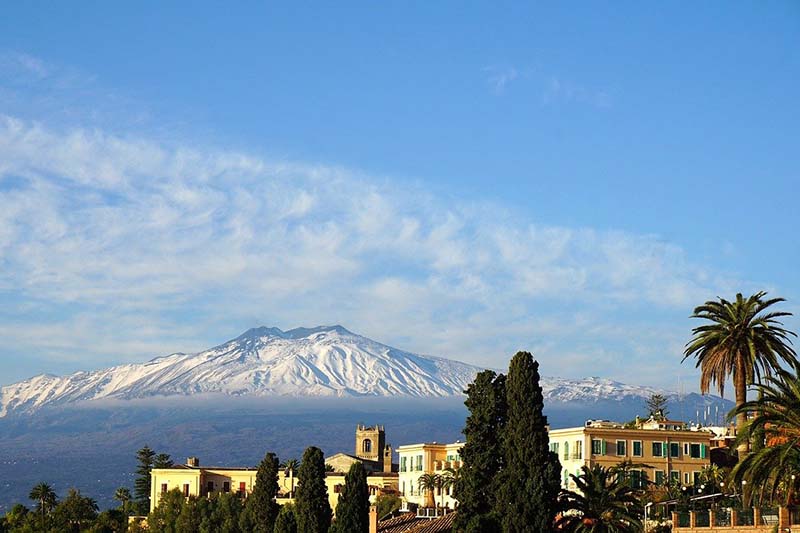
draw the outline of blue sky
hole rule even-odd
[[[517,348],[532,349],[548,375],[598,375],[635,383],[694,388],[694,371],[679,358],[692,326],[691,308],[706,299],[763,289],[790,299],[785,309],[800,312],[798,184],[800,180],[800,8],[796,2],[680,3],[515,3],[468,5],[462,2],[313,4],[117,3],[49,4],[30,2],[0,8],[0,385],[42,372],[63,373],[209,347],[258,324],[284,327],[335,323],[397,347],[500,367]]]

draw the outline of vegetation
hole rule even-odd
[[[624,533],[642,531],[642,518],[644,510],[638,496],[630,486],[613,472],[598,465],[590,467],[583,466],[580,476],[570,475],[576,485],[577,491],[562,491],[559,498],[563,513],[557,523],[561,530],[570,533]]]
[[[121,511],[127,516],[129,512],[129,504],[132,498],[131,493],[129,489],[125,487],[121,487],[116,490],[114,497],[115,500],[120,501],[121,505]]]
[[[507,420],[502,436],[501,444],[504,466],[498,475],[499,485],[495,508],[501,519],[504,532],[539,533],[552,530],[557,508],[557,499],[560,488],[561,465],[556,454],[549,451],[549,441],[547,431],[547,419],[543,414],[543,398],[537,363],[529,352],[519,352],[511,359],[506,384]]]
[[[242,530],[257,533],[272,533],[279,510],[279,506],[275,501],[279,488],[278,482],[279,462],[277,456],[272,453],[267,453],[259,466],[256,476],[256,481],[251,494],[246,501],[245,508],[240,519],[240,526]]]
[[[336,508],[336,519],[331,528],[331,533],[369,533],[369,491],[367,483],[367,474],[361,462],[355,462],[351,466],[345,478],[345,483]]]
[[[299,484],[295,501],[298,531],[302,533],[327,533],[330,526],[332,513],[328,499],[325,481],[325,466],[323,452],[318,448],[313,446],[305,449],[298,472],[298,478]]]
[[[720,298],[715,301],[709,301],[695,308],[692,318],[704,319],[708,322],[692,330],[693,338],[685,345],[684,360],[693,356],[697,359],[696,365],[701,371],[701,392],[707,393],[712,385],[717,385],[720,395],[724,395],[724,386],[727,379],[732,376],[735,393],[737,427],[744,428],[747,422],[747,410],[741,408],[747,401],[746,395],[748,386],[761,382],[762,377],[768,377],[778,370],[782,362],[790,363],[796,358],[790,338],[794,333],[785,329],[779,319],[792,314],[788,312],[769,310],[772,306],[785,300],[781,298],[765,299],[767,292],[759,292],[745,299],[740,292],[732,302]],[[748,451],[748,441],[742,440],[739,444],[740,459]]]
[[[488,533],[497,530],[496,518],[489,516],[496,505],[496,494],[495,474],[503,469],[503,455],[500,442],[500,436],[505,427],[507,413],[504,375],[487,370],[478,374],[465,392],[467,396],[465,403],[469,411],[464,430],[466,442],[460,451],[463,466],[459,470],[460,475],[454,484],[454,494],[459,503],[459,511],[455,521],[455,529],[459,531],[467,530],[470,523]]]
[[[401,508],[402,502],[400,497],[394,494],[381,494],[376,498],[375,503],[377,514],[379,520],[396,511]]]
[[[294,477],[299,467],[300,463],[297,459],[293,458],[284,462],[281,466],[281,468],[284,468],[286,474],[290,480],[290,492],[289,496],[292,497],[294,496],[295,484],[295,479]],[[326,472],[327,470],[327,465],[326,466]]]
[[[648,416],[657,420],[666,420],[669,412],[666,408],[668,400],[665,396],[654,392],[646,401],[646,405]]]
[[[794,359],[789,369],[780,369],[772,376],[768,376],[764,383],[756,386],[760,398],[738,406],[734,412],[736,416],[751,413],[755,416],[739,433],[737,441],[747,443],[756,438],[763,439],[766,445],[753,448],[754,452],[743,458],[732,470],[732,479],[736,486],[742,486],[742,481],[747,481],[744,493],[747,502],[754,500],[758,503],[777,499],[785,502],[797,494],[800,471],[800,362]]]
[[[283,505],[276,520],[274,533],[298,533],[298,530],[296,514],[294,506],[290,505]]]

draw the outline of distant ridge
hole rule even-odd
[[[0,417],[35,412],[45,408],[106,399],[123,400],[213,394],[232,396],[349,397],[451,397],[461,395],[481,368],[461,362],[403,351],[356,334],[339,325],[306,328],[301,327],[284,331],[276,327],[251,328],[234,339],[205,351],[191,354],[177,353],[156,358],[144,363],[123,365],[90,372],[78,372],[61,377],[45,374],[0,388]],[[690,396],[687,406],[690,414],[704,408],[708,402],[727,404],[718,398],[695,395],[680,396],[662,389],[632,385],[597,377],[570,379],[543,377],[541,383],[547,404],[588,405],[612,402],[643,406],[644,399],[656,392],[671,398],[674,403]]]

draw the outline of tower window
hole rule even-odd
[[[362,449],[363,453],[371,453],[372,451],[372,441],[369,439],[365,439],[362,444]]]

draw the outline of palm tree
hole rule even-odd
[[[418,478],[418,484],[419,490],[423,490],[426,492],[425,496],[425,507],[435,508],[436,507],[434,491],[438,488],[441,488],[443,483],[442,476],[438,474],[425,473]]]
[[[120,487],[115,491],[114,499],[120,501],[122,506],[122,510],[124,514],[128,515],[128,504],[132,499],[130,490],[125,487]]]
[[[446,491],[454,489],[461,476],[460,475],[460,469],[455,469],[451,467],[444,468],[444,472],[441,476],[441,488]]]
[[[737,416],[743,413],[752,413],[754,417],[737,436],[738,441],[749,442],[756,437],[764,439],[766,445],[759,447],[737,464],[730,475],[735,486],[742,486],[742,481],[747,481],[744,492],[747,502],[752,499],[767,500],[783,495],[787,500],[796,495],[800,478],[800,361],[794,360],[791,364],[791,370],[779,369],[774,376],[767,377],[764,383],[756,386],[759,398],[742,404],[734,410]]]
[[[697,358],[696,366],[701,369],[701,393],[708,393],[712,385],[717,385],[720,395],[724,395],[724,385],[729,376],[733,378],[737,411],[737,428],[743,428],[747,420],[747,412],[738,409],[747,401],[746,395],[748,386],[761,381],[762,376],[767,377],[780,367],[781,361],[790,362],[796,357],[789,336],[796,336],[793,332],[786,330],[778,319],[792,313],[778,311],[766,312],[773,305],[786,300],[782,298],[763,299],[768,293],[761,291],[745,299],[740,292],[733,303],[721,298],[716,301],[709,301],[695,308],[692,317],[706,320],[710,322],[692,329],[693,338],[686,345],[683,361],[692,356]],[[742,442],[739,447],[740,457],[749,450],[747,442]]]
[[[566,532],[605,533],[626,533],[642,530],[641,519],[644,511],[641,503],[634,490],[622,479],[610,470],[598,465],[581,467],[582,472],[579,476],[571,475],[576,485],[577,491],[562,490],[559,500],[563,512],[556,525]]]
[[[50,512],[55,507],[57,502],[57,498],[55,493],[51,486],[46,483],[42,482],[33,487],[29,495],[29,498],[37,502],[37,506],[42,518],[42,527],[44,527],[44,522],[46,514]]]
[[[299,466],[300,462],[294,458],[286,461],[280,466],[285,469],[285,474],[289,476],[291,489],[290,497],[294,497],[294,474]]]
[[[719,490],[724,486],[723,484],[727,478],[727,474],[726,470],[715,464],[709,464],[701,469],[700,474],[700,480],[713,491]]]

